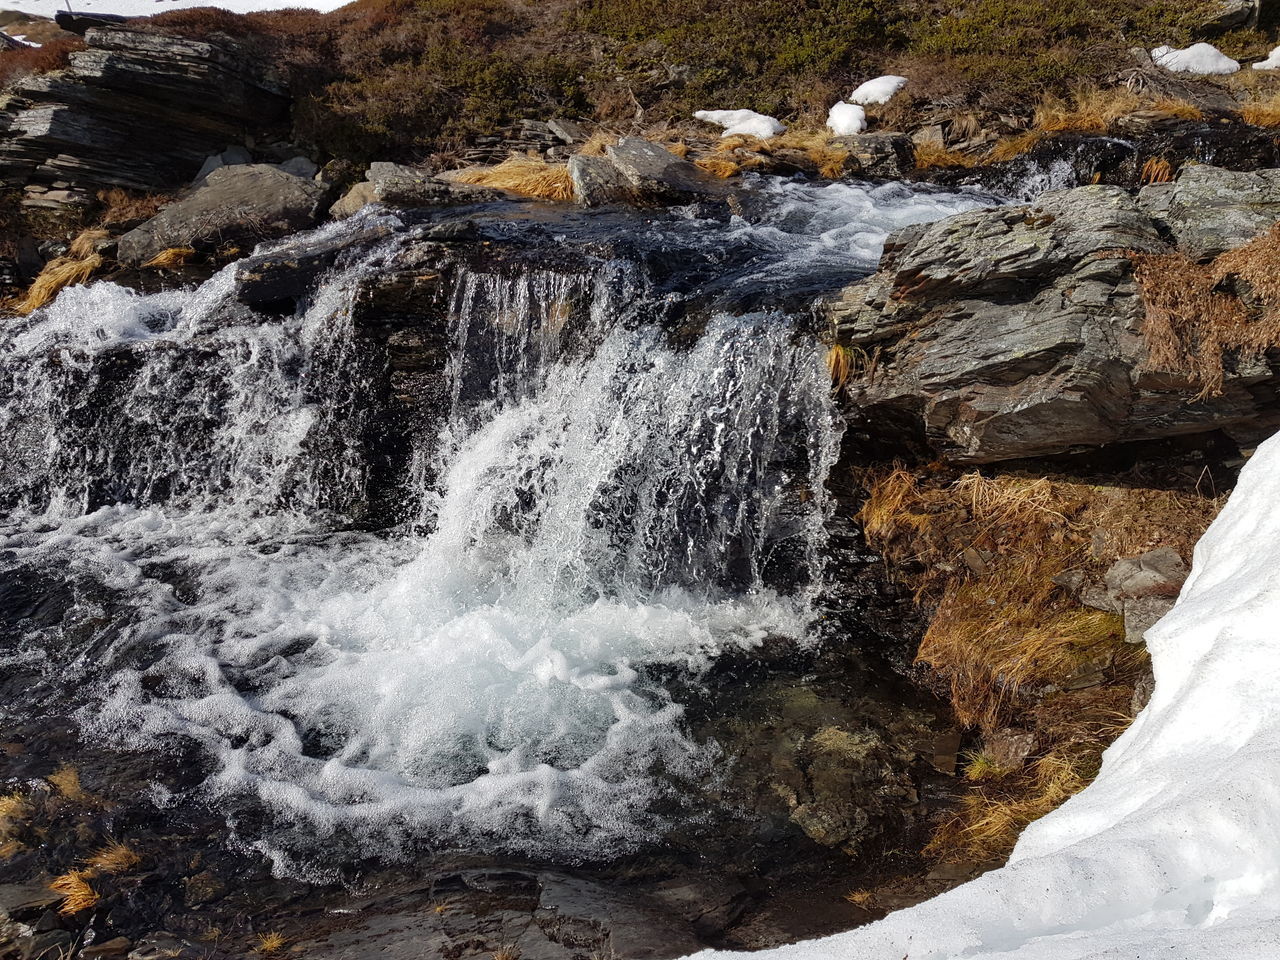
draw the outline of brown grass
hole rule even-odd
[[[604,156],[607,147],[616,145],[620,137],[601,129],[596,129],[582,145],[577,152],[587,156]]]
[[[966,153],[948,148],[944,145],[931,141],[915,145],[915,165],[918,170],[957,168],[971,168],[977,164],[977,159]]]
[[[126,873],[141,862],[141,857],[129,846],[119,841],[112,840],[85,859],[88,866],[99,872],[111,874],[117,874]]]
[[[17,791],[4,796],[0,796],[0,839],[8,838],[30,815],[30,806],[24,797]]]
[[[460,171],[455,175],[458,182],[487,186],[526,196],[555,201],[568,201],[573,199],[573,186],[567,165],[550,163],[540,158],[522,155],[514,155],[494,166],[472,168]]]
[[[1255,126],[1267,128],[1280,127],[1280,92],[1276,92],[1265,98],[1248,103],[1241,110],[1241,115],[1245,122]]]
[[[829,347],[826,356],[826,365],[834,388],[839,389],[843,387],[848,380],[853,368],[853,362],[850,348],[837,344]]]
[[[742,169],[741,165],[735,161],[721,156],[707,155],[693,161],[699,168],[721,179],[726,179],[740,173]]]
[[[46,42],[40,47],[25,47],[15,50],[6,50],[0,53],[0,89],[25,76],[44,73],[64,67],[68,64],[69,54],[85,48],[85,42],[78,36],[65,36]]]
[[[1148,349],[1147,369],[1182,372],[1200,387],[1197,401],[1221,395],[1228,362],[1248,363],[1280,345],[1280,223],[1243,246],[1225,253],[1209,264],[1198,264],[1182,254],[1129,254],[1142,295],[1145,309],[1143,332]],[[1236,280],[1243,280],[1252,293],[1248,304],[1230,290]]]
[[[1106,133],[1112,122],[1142,107],[1141,97],[1124,87],[1111,87],[1083,86],[1077,88],[1066,98],[1051,94],[1042,99],[1035,109],[1033,122],[1036,129],[1046,132]]]
[[[504,944],[495,951],[492,956],[492,960],[520,960],[522,955],[519,947],[514,944]]]
[[[1045,139],[1045,133],[1040,130],[1029,130],[1018,134],[1003,138],[994,145],[988,157],[990,162],[1006,162],[1026,153],[1035,147]]]
[[[1144,164],[1140,172],[1140,184],[1147,184],[1173,182],[1175,172],[1172,164],[1167,160],[1162,158],[1150,157]]]
[[[49,885],[51,890],[64,898],[58,909],[61,914],[70,916],[95,906],[101,901],[101,896],[88,881],[96,874],[91,870],[72,870],[54,879]]]
[[[851,890],[843,899],[857,906],[864,908],[868,907],[872,902],[874,898],[874,892],[864,889]]]
[[[1099,578],[1110,563],[1160,544],[1173,546],[1185,555],[1220,507],[1220,501],[1191,494],[1094,485],[1013,474],[990,477],[970,472],[950,482],[923,479],[901,468],[868,476],[868,497],[859,516],[868,541],[902,572],[920,602],[937,606],[916,655],[946,683],[959,721],[992,730],[1039,692],[1093,664],[1125,666],[1133,648],[1123,643],[1123,624],[1118,616],[1084,607],[1052,581],[1057,574],[1077,569]]]
[[[850,155],[848,150],[832,142],[834,137],[829,128],[808,128],[801,126],[795,126],[778,136],[767,141],[768,150],[789,149],[803,151],[820,175],[829,179],[837,179],[846,173],[846,164]]]
[[[72,764],[65,764],[46,778],[59,794],[69,800],[76,801],[82,801],[89,796],[82,786],[78,772]]]
[[[141,264],[142,268],[170,269],[181,266],[191,261],[196,255],[196,250],[191,247],[184,247],[166,248]]]
[[[68,286],[84,283],[104,262],[100,255],[92,254],[83,258],[59,257],[49,262],[33,282],[24,297],[13,309],[24,316],[52,302],[60,291]]]
[[[98,221],[104,225],[123,224],[151,218],[165,205],[173,199],[166,195],[131,192],[120,188],[111,188],[98,191],[97,198],[104,207]]]
[[[1150,104],[1149,109],[1162,113],[1181,120],[1198,121],[1203,120],[1205,116],[1203,110],[1197,106],[1185,100],[1171,97],[1165,97],[1156,100]]]
[[[16,840],[6,840],[0,843],[0,861],[6,861],[17,855],[26,849],[25,845]]]
[[[263,956],[273,956],[280,953],[289,942],[280,931],[272,931],[258,936],[253,951]]]

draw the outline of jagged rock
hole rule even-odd
[[[1131,644],[1140,644],[1145,642],[1145,633],[1170,611],[1175,603],[1174,599],[1155,596],[1125,600],[1123,604],[1123,615],[1125,630],[1125,641]]]
[[[1145,369],[1147,350],[1142,333],[1145,311],[1124,250],[1166,252],[1159,225],[1128,192],[1114,187],[1092,186],[1044,194],[1037,204],[966,213],[933,224],[908,227],[889,237],[877,275],[849,288],[829,305],[829,315],[842,342],[874,360],[850,383],[850,399],[873,429],[878,421],[902,441],[904,424],[915,423],[915,445],[958,462],[982,463],[1068,452],[1119,442],[1227,430],[1244,440],[1280,427],[1280,379],[1264,360],[1230,371],[1220,396],[1197,401],[1198,387],[1184,374]],[[1196,180],[1233,182],[1241,175],[1201,168]]]
[[[107,960],[107,958],[123,957],[128,953],[132,945],[131,941],[124,937],[116,937],[100,943],[93,944],[82,949],[79,955],[80,960]]]
[[[566,144],[571,145],[582,143],[589,139],[589,133],[585,125],[566,119],[553,119],[547,123],[548,131]]]
[[[834,138],[831,145],[848,151],[850,163],[846,160],[846,166],[851,168],[849,172],[872,178],[897,179],[905,175],[915,167],[915,147],[910,137],[899,133],[873,133]]]
[[[373,226],[359,233],[291,243],[283,248],[241,259],[235,266],[235,299],[250,306],[296,300],[314,288],[320,274],[331,267],[344,251],[361,249],[390,234],[386,226]]]
[[[1202,32],[1219,33],[1256,24],[1258,19],[1260,0],[1216,0],[1207,7],[1205,18],[1199,25]]]
[[[167,248],[185,246],[208,250],[228,246],[251,246],[262,240],[284,236],[316,224],[328,191],[323,183],[296,177],[264,163],[219,168],[211,173],[203,184],[182,199],[162,209],[155,217],[119,238],[118,259],[126,265],[137,265]]]
[[[344,196],[331,206],[329,212],[332,217],[339,219],[353,215],[369,203],[378,202],[397,207],[418,207],[465,203],[491,202],[500,198],[498,191],[473,185],[449,181],[432,175],[422,168],[417,168],[386,162],[375,162],[368,167],[365,181],[353,185]]]
[[[587,156],[579,154],[568,158],[568,169],[573,184],[575,200],[586,206],[598,206],[612,203],[625,202],[634,196],[634,190],[618,169],[607,157]]]
[[[1166,546],[1145,553],[1138,557],[1118,560],[1105,574],[1105,583],[1112,597],[1121,599],[1157,597],[1176,597],[1188,575],[1188,568],[1176,550]]]
[[[68,70],[24,78],[16,83],[6,106],[0,112],[0,186],[15,187],[30,183],[48,185],[60,180],[91,196],[99,188],[115,186],[144,191],[168,190],[190,181],[211,154],[221,153],[227,145],[241,142],[247,131],[267,131],[287,124],[290,99],[283,89],[266,78],[266,70],[230,40],[197,41],[130,30],[120,26],[98,26],[85,30],[87,49],[72,53]]]
[[[628,137],[605,149],[607,156],[626,182],[644,199],[671,201],[689,200],[701,195],[723,193],[726,189],[723,182],[659,145],[640,138]]]
[[[1236,172],[1206,165],[1191,165],[1182,169],[1175,184],[1146,186],[1139,194],[1140,203],[1145,211],[1171,232],[1181,250],[1195,259],[1208,259],[1248,241],[1280,219],[1280,169],[1268,169],[1249,172]]]

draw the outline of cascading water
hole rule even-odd
[[[280,870],[303,873],[365,854],[392,856],[421,844],[514,851],[565,859],[611,856],[661,835],[672,802],[706,779],[716,748],[691,741],[664,670],[695,677],[722,651],[749,648],[773,634],[805,641],[821,579],[827,480],[841,433],[820,346],[777,313],[712,314],[674,334],[644,320],[647,279],[629,261],[597,257],[577,271],[537,267],[457,269],[452,281],[447,416],[417,432],[407,481],[419,506],[409,524],[379,533],[358,530],[368,502],[367,429],[376,401],[377,360],[352,319],[357,282],[380,271],[403,239],[394,238],[333,270],[291,316],[256,314],[235,303],[233,267],[193,291],[142,296],[107,283],[76,289],[4,332],[0,425],[14,454],[0,470],[0,494],[13,508],[0,528],[0,572],[62,577],[78,594],[56,630],[30,628],[20,642],[0,650],[0,662],[35,672],[29,703],[83,686],[80,718],[92,735],[130,747],[196,741],[209,761],[199,795],[219,798],[242,839],[272,856]],[[977,201],[940,198],[934,214]]]

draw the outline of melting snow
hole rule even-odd
[[[1223,74],[1230,74],[1240,70],[1240,64],[1222,53],[1212,45],[1204,42],[1194,44],[1184,49],[1176,49],[1169,46],[1157,47],[1150,52],[1154,64],[1170,71],[1202,75]]]
[[[1253,69],[1258,70],[1273,70],[1280,69],[1280,46],[1274,48],[1265,60],[1252,64]]]
[[[891,75],[886,75],[865,82],[855,89],[848,99],[854,104],[871,105],[887,103],[908,81],[906,77]]]
[[[214,7],[240,13],[289,8],[305,8],[327,12],[342,6],[351,0],[224,0],[214,3],[204,0],[166,0],[162,3],[155,0],[72,0],[71,7],[76,13],[97,14],[113,14],[132,17],[148,16],[173,10],[197,7]],[[56,13],[68,9],[63,0],[4,0],[4,9],[53,18]]]
[[[831,107],[827,120],[827,126],[836,136],[844,136],[860,134],[866,129],[867,125],[865,110],[860,106],[848,103],[840,102]]]
[[[752,111],[744,110],[704,110],[693,113],[696,119],[708,122],[725,128],[722,137],[737,135],[747,135],[765,139],[785,133],[786,127],[775,118]]]
[[[1196,548],[1193,570],[1174,609],[1146,635],[1157,682],[1153,699],[1128,731],[1106,752],[1099,777],[1088,789],[1025,831],[1007,866],[935,899],[853,932],[754,954],[753,960],[932,960],[963,957],[967,960],[1129,960],[1160,957],[1172,960],[1258,960],[1280,956],[1280,768],[1280,515],[1280,436],[1265,443],[1246,466],[1227,506]],[[699,958],[731,956],[707,950]]]

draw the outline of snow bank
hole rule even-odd
[[[866,115],[863,107],[848,103],[841,102],[836,104],[830,109],[826,124],[829,129],[837,136],[855,135],[863,132],[867,126]]]
[[[785,125],[772,117],[745,109],[743,110],[724,110],[698,111],[693,114],[696,119],[708,122],[725,128],[722,137],[737,135],[747,135],[765,139],[782,134],[786,129]]]
[[[1200,42],[1183,49],[1176,49],[1169,46],[1157,47],[1151,51],[1152,60],[1157,65],[1170,71],[1203,75],[1234,73],[1240,69],[1240,63],[1228,57],[1211,44]]]
[[[207,0],[166,0],[162,3],[151,0],[72,0],[72,10],[85,13],[117,14],[127,16],[148,16],[173,10],[197,7],[214,7],[240,13],[289,8],[304,8],[328,12],[346,4],[351,0],[222,0],[218,3]],[[60,10],[66,10],[63,0],[3,0],[3,9],[52,18]]]
[[[907,78],[894,75],[886,75],[865,82],[855,89],[848,99],[854,104],[866,105],[885,104],[908,82]]]
[[[1252,68],[1256,70],[1273,70],[1280,69],[1280,46],[1274,48],[1265,60],[1252,64]]]
[[[1280,511],[1280,440],[1279,436],[1265,443],[1244,469],[1238,489],[1196,549],[1194,567],[1175,608],[1147,634],[1157,682],[1153,699],[1130,729],[1108,750],[1095,784],[1025,831],[1007,866],[933,900],[856,931],[751,955],[756,960],[926,960],[963,957],[967,960],[1147,960],[1257,960],[1280,957],[1280,727]],[[702,958],[732,956],[706,950]]]

